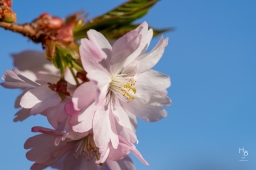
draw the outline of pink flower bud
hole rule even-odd
[[[5,3],[10,9],[12,5],[12,0],[3,0],[4,4]]]
[[[11,8],[11,1],[9,0],[0,0],[0,21],[11,23],[16,22],[17,20],[16,15],[17,14],[13,12]]]

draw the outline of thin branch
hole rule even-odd
[[[35,29],[29,24],[24,24],[24,25],[12,23],[0,22],[0,27],[4,28],[4,29],[19,33],[27,37],[28,37],[35,42],[38,42],[38,38],[39,38]]]

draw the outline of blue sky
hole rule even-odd
[[[151,166],[145,166],[133,157],[134,162],[138,170],[246,170],[256,170],[256,88],[256,66],[256,35],[255,8],[256,2],[252,0],[242,1],[237,0],[229,1],[217,0],[213,1],[197,0],[192,1],[188,0],[173,1],[169,0],[161,0],[151,10],[148,14],[137,22],[147,21],[152,26],[156,28],[175,27],[175,32],[164,33],[164,37],[169,37],[169,44],[161,60],[154,69],[171,76],[172,85],[168,90],[168,94],[173,102],[171,106],[167,108],[168,117],[156,123],[139,122],[137,133],[139,141],[137,147]],[[29,169],[32,163],[26,160],[23,144],[28,137],[32,136],[31,127],[38,125],[49,126],[44,118],[40,116],[34,116],[21,123],[13,123],[13,119],[16,112],[13,105],[15,98],[21,92],[17,90],[8,90],[1,87],[0,90],[2,107],[0,116],[2,133],[1,138],[2,150],[0,169]],[[93,17],[101,14],[124,2],[123,0],[111,0],[105,1],[101,0],[87,1],[78,0],[74,1],[69,0],[63,1],[58,0],[52,1],[13,0],[13,7],[17,14],[19,23],[29,22],[42,13],[46,12],[63,17],[78,10],[84,10]],[[25,37],[0,29],[1,43],[0,41],[1,56],[0,73],[4,74],[5,70],[13,68],[10,53],[17,53],[28,49],[41,50],[41,46],[28,41]],[[247,162],[241,162],[242,153],[238,153],[240,147],[248,151]],[[151,48],[155,45],[160,37],[156,37],[151,44]]]

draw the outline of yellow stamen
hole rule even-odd
[[[136,94],[137,91],[135,87],[136,82],[134,78],[134,76],[130,76],[127,74],[118,74],[120,75],[113,76],[109,87],[109,91],[110,91],[117,96],[123,101],[128,103],[130,100],[134,100],[135,99],[134,94]]]

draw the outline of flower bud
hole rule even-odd
[[[11,8],[11,1],[9,0],[0,0],[0,21],[10,23],[16,22],[17,18],[16,17],[16,13],[13,12]]]
[[[3,22],[12,23],[16,22],[17,21],[16,14],[17,13],[15,13],[9,9],[5,9],[0,17],[0,21],[2,19]]]
[[[5,3],[10,9],[12,5],[12,0],[3,0],[4,4]]]
[[[63,80],[65,79],[61,79],[57,82],[56,87],[56,92],[62,93],[68,96],[70,95],[68,91],[67,90],[67,81]]]

